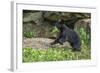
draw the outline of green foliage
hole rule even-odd
[[[84,44],[89,45],[90,43],[90,38],[92,37],[89,36],[89,32],[88,34],[84,28],[80,28],[79,33],[80,33],[80,37],[83,45]]]
[[[33,33],[31,32],[25,32],[23,33],[24,37],[31,38],[33,37]]]
[[[32,31],[28,32],[24,32],[23,35],[24,37],[31,38],[36,36],[35,33],[36,32],[30,32]]]
[[[58,27],[54,27],[50,30],[52,31],[50,32],[53,37],[56,37],[59,32],[60,31],[56,28]]]
[[[56,28],[58,27],[54,27],[51,32],[53,34],[58,33],[60,31]]]
[[[23,48],[23,62],[33,62],[48,61],[56,61],[71,60],[77,60],[88,59],[92,58],[89,56],[91,55],[90,52],[90,48],[89,48],[86,46],[82,46],[82,51],[80,52],[72,52],[72,49],[70,48],[49,48],[45,50],[41,49],[43,50],[37,49],[27,48]]]

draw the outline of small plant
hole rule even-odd
[[[57,35],[58,32],[59,34],[59,30],[55,27],[54,26],[51,30],[50,34],[51,33],[53,36],[54,37],[58,36]]]
[[[83,45],[84,44],[89,45],[90,41],[90,36],[89,35],[84,28],[80,28],[79,33],[80,31],[80,37]]]
[[[24,37],[31,38],[33,37],[33,32],[25,32],[23,33]]]

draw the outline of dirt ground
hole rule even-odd
[[[23,41],[23,48],[28,48],[39,49],[43,49],[54,48],[67,47],[65,48],[70,47],[71,47],[68,42],[66,42],[62,45],[58,44],[52,45],[49,44],[54,41],[53,39],[45,38],[24,38]]]

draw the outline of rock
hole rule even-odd
[[[43,38],[24,38],[23,41],[23,48],[27,48],[30,47],[28,48],[39,49],[45,49],[52,48],[56,48],[67,47],[65,48],[70,47],[71,47],[68,42],[66,42],[62,45],[58,44],[54,45],[50,45],[50,43],[54,41],[53,39]]]
[[[24,10],[23,13],[23,34],[27,32],[31,33],[30,32],[34,33],[33,34],[33,37],[41,37],[46,38],[53,37],[57,34],[51,34],[52,29],[54,26],[55,21],[57,21],[59,19],[63,19],[65,24],[69,27],[69,28],[74,29],[74,24],[75,26],[75,30],[78,31],[79,31],[80,26],[82,26],[87,29],[88,28],[87,32],[88,31],[90,32],[90,21],[91,23],[90,19],[85,19],[79,20],[75,25],[74,20],[76,23],[78,17],[79,18],[91,18],[91,17],[90,13],[82,13],[68,12],[62,12],[48,11],[42,11],[28,10]],[[89,25],[89,26],[85,26],[88,25]]]
[[[91,19],[89,18],[87,19],[82,19],[76,22],[75,25],[75,31],[77,31],[78,32],[81,27],[85,29],[89,34],[91,30]]]
[[[26,15],[24,14],[23,20],[24,24],[26,22],[33,22],[37,24],[37,25],[41,25],[42,21],[42,12],[37,12],[31,13],[33,12],[29,13],[26,13]]]

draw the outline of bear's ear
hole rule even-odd
[[[59,18],[58,22],[62,22],[61,18],[60,20]]]
[[[58,21],[60,24],[64,24],[64,20],[63,19],[59,19]]]

